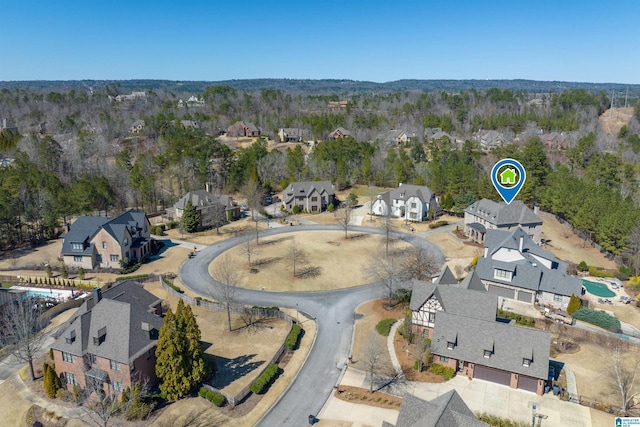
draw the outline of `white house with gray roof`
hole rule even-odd
[[[519,227],[526,231],[530,238],[537,243],[541,242],[542,232],[542,220],[530,209],[521,201],[517,200],[509,204],[502,202],[498,203],[488,199],[482,199],[475,202],[465,209],[464,220],[464,232],[476,242],[483,243],[487,230],[491,229],[506,230],[512,230]]]
[[[572,294],[582,296],[582,281],[576,277],[566,273],[566,263],[558,260],[554,255],[535,244],[524,230],[519,227],[511,231],[488,230],[485,239],[484,256],[478,260],[475,272],[484,285],[488,293],[502,297],[530,303],[538,302],[551,305],[565,310]]]
[[[400,183],[398,188],[379,195],[373,203],[372,211],[375,215],[396,217],[411,221],[422,221],[426,219],[430,212],[436,212],[439,203],[435,194],[426,186],[421,186],[405,184]]]

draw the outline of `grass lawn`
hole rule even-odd
[[[229,261],[243,267],[239,267],[243,287],[276,291],[323,291],[357,286],[369,283],[371,279],[368,274],[366,266],[372,259],[373,248],[384,247],[385,236],[353,233],[349,233],[350,239],[344,239],[344,231],[304,231],[295,233],[279,235],[260,239],[260,243],[252,257],[253,273],[247,266],[247,258],[242,245],[227,251]],[[297,277],[293,277],[291,264],[288,254],[294,239],[298,248],[303,248],[307,253],[309,274],[303,275],[298,274],[304,267],[297,268]],[[222,262],[224,257],[217,257],[208,268],[210,272],[215,271],[217,265]],[[394,247],[398,249],[411,247],[407,242],[395,242]]]

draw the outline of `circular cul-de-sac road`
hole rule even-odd
[[[347,359],[353,333],[355,308],[363,302],[386,296],[387,292],[382,284],[373,284],[331,291],[317,292],[271,292],[238,288],[234,297],[238,302],[248,305],[275,306],[297,308],[317,321],[316,339],[305,363],[300,370],[296,378],[274,406],[263,417],[257,425],[264,426],[298,426],[308,424],[308,416],[318,414],[338,379],[341,368]],[[208,267],[215,257],[255,236],[242,236],[223,241],[202,249],[196,257],[187,260],[180,268],[179,277],[183,284],[192,290],[204,296],[212,296],[219,299],[218,284],[209,274]],[[440,266],[444,261],[444,255],[440,249],[432,243],[415,235],[400,233],[393,233],[393,238],[403,240],[413,245],[428,249]],[[292,227],[281,227],[261,231],[261,237],[300,231],[329,231],[342,230],[341,226],[316,224]],[[360,233],[383,234],[383,229],[371,227],[353,226],[349,230]]]

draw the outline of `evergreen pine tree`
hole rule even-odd
[[[185,231],[191,233],[197,231],[200,223],[199,215],[196,209],[193,205],[191,201],[189,200],[186,205],[184,210],[182,214],[182,226]]]
[[[48,397],[50,398],[54,397],[55,393],[55,392],[52,391],[52,385],[50,371],[50,366],[46,361],[43,365],[43,387]]]
[[[160,390],[166,394],[168,400],[176,400],[187,394],[192,389],[191,376],[189,370],[189,364],[187,360],[187,340],[182,325],[182,319],[183,303],[180,299],[175,316],[170,308],[164,320],[164,324],[159,333],[158,343],[156,349],[156,374],[161,381]]]
[[[63,262],[61,269],[61,277],[65,279],[68,278],[68,272],[65,264]]]
[[[205,379],[207,374],[207,366],[204,357],[204,351],[201,342],[201,334],[194,315],[189,305],[185,305],[184,309],[182,313],[187,341],[187,359],[189,363],[189,371],[191,374],[191,379],[193,387]]]

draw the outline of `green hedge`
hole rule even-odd
[[[485,413],[477,415],[478,420],[486,423],[494,427],[528,427],[532,424],[528,422],[514,421],[508,419]]]
[[[297,324],[293,324],[292,328],[285,341],[285,349],[288,350],[294,350],[297,346],[298,340],[300,335],[302,331],[302,328]]]
[[[115,279],[116,283],[118,281],[129,280],[133,279],[146,278],[150,276],[149,274],[140,274],[138,275],[133,275],[116,277]]]
[[[165,284],[177,292],[182,294],[184,291],[182,289],[175,285],[167,279],[163,277],[163,279],[162,279]]]
[[[271,363],[267,367],[261,375],[252,383],[250,388],[252,392],[256,394],[260,394],[264,393],[270,384],[274,381],[277,376],[279,372],[279,368],[277,364]]]
[[[381,321],[377,324],[375,328],[378,333],[384,336],[388,336],[390,332],[392,326],[397,320],[398,319],[389,318]]]
[[[589,275],[596,277],[603,278],[612,278],[616,275],[613,273],[603,270],[598,269],[597,267],[589,266]]]
[[[198,395],[208,400],[212,403],[217,407],[222,407],[226,402],[226,397],[220,393],[210,390],[204,387],[201,387],[198,392]]]
[[[620,322],[617,318],[610,315],[604,312],[585,308],[581,308],[573,313],[574,318],[600,327],[604,329],[616,332],[620,331]]]
[[[437,375],[439,375],[448,380],[448,379],[452,379],[455,375],[455,370],[452,368],[448,367],[435,363],[434,363],[429,366],[429,371]]]
[[[511,312],[498,309],[497,312],[497,316],[503,318],[515,320],[518,325],[533,327],[535,326],[535,319],[531,317],[526,316]]]

